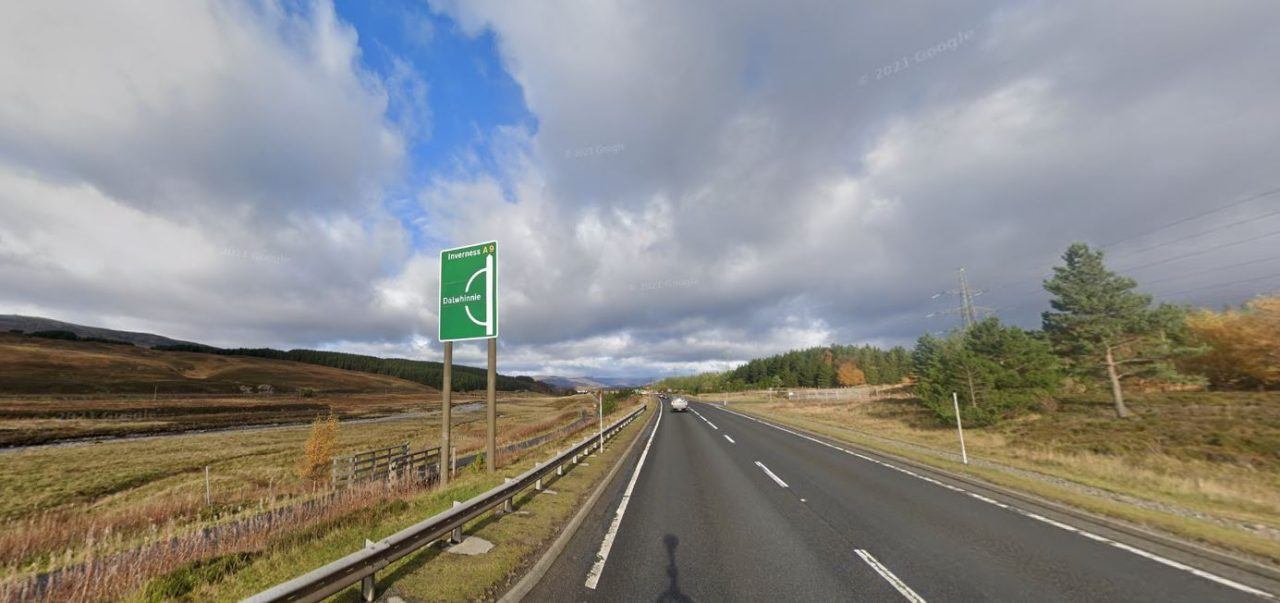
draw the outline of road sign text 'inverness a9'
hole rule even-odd
[[[497,298],[498,268],[496,242],[489,242],[442,250],[440,256],[439,341],[451,341],[497,337],[498,333],[498,302]]]

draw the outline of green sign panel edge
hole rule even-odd
[[[498,336],[498,265],[496,240],[441,250],[437,305],[438,313],[438,339],[442,342],[494,338]],[[482,294],[476,293],[479,288],[485,289]],[[449,253],[458,256],[451,259]]]

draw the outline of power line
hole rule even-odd
[[[1137,250],[1126,252],[1120,255],[1121,258],[1136,255],[1141,253],[1201,236],[1236,226],[1253,222],[1277,215],[1280,215],[1280,209],[1269,213],[1238,221],[1212,228],[1204,231],[1146,247]]]
[[[1161,283],[1199,275],[1214,272],[1271,261],[1280,260],[1280,256],[1270,256],[1272,257],[1262,258],[1244,262],[1178,274],[1174,276],[1158,279],[1145,281],[1144,284],[1148,285]]]
[[[1125,268],[1122,270],[1131,271],[1151,267],[1182,259],[1199,255],[1220,249],[1234,246],[1250,242],[1280,234],[1280,230],[1277,230],[1240,240],[1213,246],[1193,252],[1177,256],[1167,258],[1153,262],[1136,266]]]
[[[1136,235],[1119,239],[1098,247],[1104,249],[1129,241],[1143,238],[1182,224],[1240,206],[1253,201],[1280,193],[1280,187],[1276,187],[1243,198],[1213,209],[1182,218]],[[1278,235],[1280,231],[1273,231],[1235,241],[1231,241],[1195,251],[1119,270],[1129,272],[1166,264],[1172,262]],[[1229,228],[1279,215],[1280,210],[1214,227],[1204,231],[1122,254],[1120,257],[1132,256],[1148,251]],[[1151,281],[1144,284],[1162,283],[1221,270],[1256,264],[1279,259],[1280,255],[1227,265],[1211,269],[1200,270]],[[1215,287],[1265,280],[1274,276],[1270,276],[1196,288],[1168,294],[1163,296],[1177,295]],[[1000,308],[1004,310],[1014,310],[1040,303],[1032,299],[1020,304]],[[1011,292],[1017,292],[1036,286],[1036,282],[1015,285]],[[1005,281],[985,290],[1004,289],[1014,284],[1018,281]],[[970,318],[963,306],[943,313],[961,312],[968,323]],[[960,293],[953,290],[946,293]]]
[[[1137,235],[1117,240],[1100,246],[1101,249],[1109,248],[1123,242],[1144,237],[1181,224],[1193,220],[1239,206],[1257,199],[1280,193],[1280,186],[1266,191],[1252,195],[1238,201],[1233,202],[1218,208],[1183,218]]]
[[[1164,225],[1133,236],[1122,238],[1097,247],[1099,249],[1105,249],[1129,241],[1142,238],[1178,225],[1239,206],[1266,197],[1280,193],[1280,187],[1276,187],[1243,198],[1213,209],[1179,219]],[[1031,285],[1025,283],[1019,284],[1020,279],[1011,279],[988,287],[988,291],[1007,288],[1013,286],[1015,291],[1023,289]],[[1132,255],[1158,247],[1195,237],[1200,235],[1194,235],[1143,249],[1123,255]],[[1200,233],[1204,234],[1236,225],[1239,223],[1234,223]],[[1258,216],[1249,220],[1261,219],[1273,215],[1280,214],[1279,211],[1262,216]]]
[[[1280,256],[1272,256],[1262,258],[1178,274],[1172,276],[1151,280],[1142,280],[1140,284],[1146,286],[1184,279],[1190,277],[1273,261],[1280,260]],[[1280,232],[1273,232],[1249,239],[1229,243],[1213,248],[1203,250],[1175,258],[1169,258],[1168,261],[1194,256],[1221,248],[1241,244],[1280,233]],[[1022,308],[1037,302],[1025,302],[1012,306],[1007,306],[1000,308],[1006,310]],[[1122,269],[1127,272],[1166,263],[1161,261],[1128,269]],[[1017,292],[1039,285],[1031,283],[1024,283],[1011,290]]]
[[[1196,271],[1144,282],[1143,285],[1149,285],[1179,280],[1183,278],[1245,266],[1280,260],[1280,255],[1263,258],[1211,268]],[[1280,273],[1264,276],[1196,287],[1169,293],[1153,293],[1152,295],[1163,297],[1174,296],[1206,289],[1265,280],[1279,276]],[[998,310],[1016,310],[1042,304],[1045,300],[1029,300],[1010,306],[1001,306]]]
[[[1270,275],[1259,277],[1209,285],[1193,288],[1175,292],[1162,294],[1157,294],[1163,297],[1169,297],[1202,290],[1260,281],[1276,278],[1280,278],[1280,273],[1275,273]]]

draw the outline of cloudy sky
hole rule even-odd
[[[1207,2],[752,2],[553,1],[79,2],[0,2],[0,310],[233,346],[309,347],[436,360],[435,302],[438,249],[496,238],[501,244],[502,310],[501,371],[514,373],[613,376],[660,375],[726,368],[751,357],[826,343],[908,344],[922,333],[954,327],[952,289],[960,267],[984,294],[976,299],[1007,321],[1033,328],[1046,302],[1038,283],[1075,239],[1106,246],[1112,264],[1162,300],[1217,306],[1280,287],[1280,5],[1271,0]],[[461,346],[459,360],[481,362],[480,348]]]

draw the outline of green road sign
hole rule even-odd
[[[440,258],[439,341],[452,341],[496,337],[498,332],[497,269],[496,241],[442,250]]]

